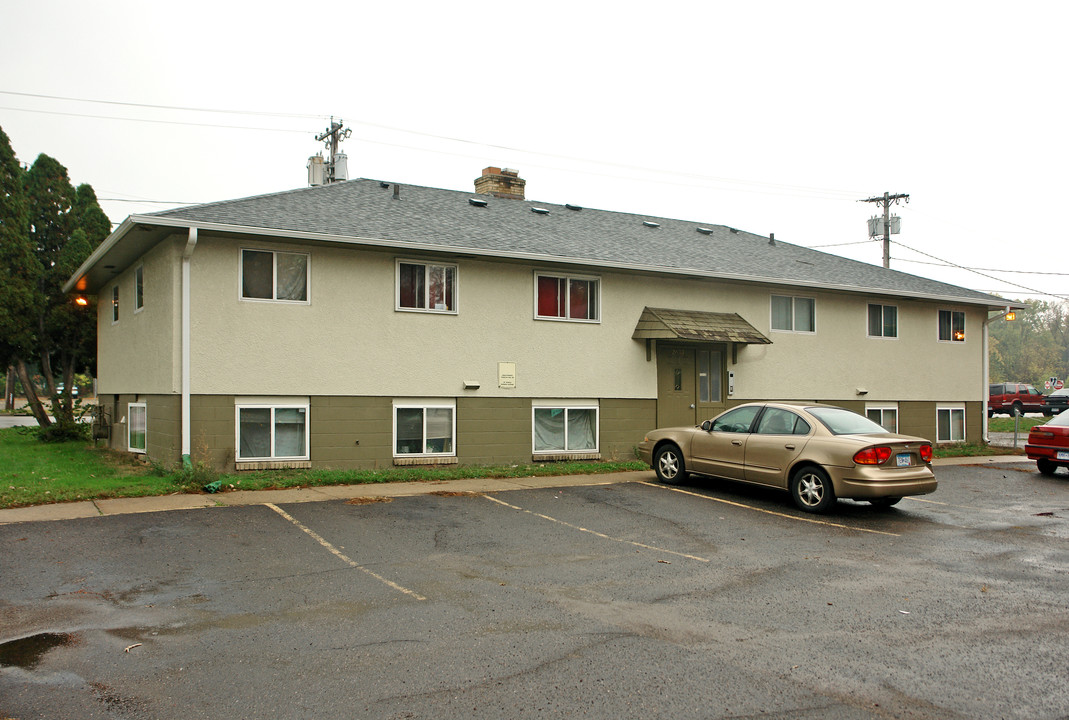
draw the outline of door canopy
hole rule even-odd
[[[645,307],[633,334],[633,339],[661,339],[708,343],[770,344],[773,342],[736,313],[722,313]]]

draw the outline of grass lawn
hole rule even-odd
[[[421,482],[484,477],[522,477],[604,473],[647,469],[638,460],[611,462],[584,461],[491,466],[408,467],[356,471],[324,470],[255,471],[236,474],[216,474],[199,468],[189,474],[165,470],[145,464],[124,454],[103,450],[84,442],[44,443],[37,441],[36,428],[12,428],[0,430],[0,509],[57,502],[120,497],[132,497],[203,491],[207,483],[218,482],[221,490],[236,489],[247,490],[389,482]]]
[[[466,478],[547,476],[552,475],[591,474],[648,469],[636,460],[609,462],[581,461],[488,466],[404,467],[360,471],[322,470],[255,471],[236,474],[218,474],[199,468],[188,474],[146,464],[125,454],[101,449],[84,442],[44,443],[38,441],[35,427],[0,429],[0,509],[49,503],[94,499],[204,492],[206,484],[217,482],[220,490],[238,489],[247,490],[389,482],[424,482]],[[976,443],[936,447],[934,457],[959,457],[998,454],[1022,454],[1021,450],[993,447]],[[991,432],[1013,432],[1013,418],[992,418],[989,424]],[[1021,418],[1020,431],[1025,438],[1031,425],[1044,423],[1046,418]]]

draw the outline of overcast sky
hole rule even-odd
[[[25,164],[46,152],[68,167],[73,183],[91,183],[114,224],[132,214],[234,198],[304,187],[307,158],[324,148],[315,138],[335,116],[353,131],[345,143],[350,176],[468,191],[484,166],[514,167],[527,182],[528,199],[727,225],[879,265],[882,244],[868,239],[866,220],[881,209],[861,200],[888,192],[909,194],[910,202],[892,209],[902,220],[892,251],[892,268],[1014,298],[1069,297],[1066,230],[1061,221],[1069,189],[1065,119],[1067,2],[773,2],[422,2],[282,3],[191,0],[181,3],[50,0],[0,0],[0,124]]]

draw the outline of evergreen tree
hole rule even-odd
[[[76,306],[61,287],[111,229],[91,187],[83,184],[77,190],[71,185],[66,168],[54,159],[42,153],[28,170],[22,171],[12,151],[7,136],[0,131],[0,244],[0,336],[0,358],[14,364],[30,408],[42,428],[52,424],[28,370],[35,363],[43,379],[53,415],[58,424],[74,428],[73,391],[75,370],[91,366],[95,361],[96,316],[92,308]]]

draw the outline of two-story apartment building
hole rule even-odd
[[[984,394],[982,331],[990,310],[1006,307],[998,297],[800,247],[721,225],[527,201],[516,173],[487,168],[477,193],[359,180],[128,217],[68,282],[67,290],[98,295],[98,390],[111,426],[110,444],[170,465],[186,455],[228,469],[293,466],[351,468],[400,464],[520,462],[561,458],[630,458],[645,431],[657,426],[696,423],[733,404],[761,398],[832,402],[868,414],[890,428],[949,443],[980,436]]]

